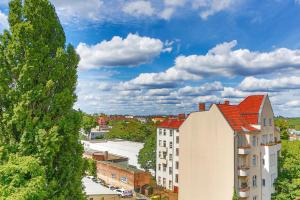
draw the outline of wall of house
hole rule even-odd
[[[180,132],[179,174],[179,200],[191,200],[197,198],[197,199],[214,200],[218,199],[227,200],[231,200],[233,195],[235,171],[235,162],[234,133],[233,131],[215,104],[213,105],[209,111],[191,113],[185,122],[181,126],[179,130]]]

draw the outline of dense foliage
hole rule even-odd
[[[150,123],[144,124],[140,122],[135,120],[131,120],[127,121],[125,120],[121,120],[123,121],[118,121],[112,122],[113,126],[109,133],[105,135],[106,140],[107,139],[112,139],[117,138],[132,141],[141,142],[145,142],[147,138],[153,134],[156,130],[156,128],[154,125]]]
[[[66,38],[62,27],[53,7],[48,0],[11,0],[9,6],[9,19],[10,31],[5,31],[0,37],[0,147],[6,155],[2,155],[1,169],[8,180],[1,183],[3,188],[0,199],[16,199],[15,194],[20,195],[19,199],[83,199],[81,179],[83,172],[82,145],[78,142],[81,119],[80,114],[72,109],[76,98],[75,91],[77,79],[77,66],[80,59],[71,45],[65,46]],[[24,187],[33,188],[42,195],[35,197],[28,196]],[[6,188],[13,184],[12,190]],[[12,160],[14,153],[17,157]],[[20,165],[13,160],[20,161]],[[47,186],[45,187],[44,180]]]
[[[287,123],[288,127],[293,129],[300,130],[300,117],[291,118],[287,118],[280,116],[281,117],[277,117],[275,118],[275,122],[279,120],[285,120]]]
[[[82,118],[81,127],[84,131],[86,135],[87,134],[91,131],[91,129],[97,126],[97,116],[93,115],[91,115],[84,113],[80,113],[82,114]]]
[[[300,145],[300,141],[284,141],[282,142],[282,146],[281,155],[279,161],[279,175],[275,183],[275,186],[276,192],[271,199],[275,200],[294,200],[297,198],[295,197],[300,197]]]
[[[138,157],[138,161],[142,168],[143,168],[147,170],[151,170],[155,171],[156,169],[156,132],[155,132],[149,136],[145,142],[144,146],[140,151]]]
[[[84,161],[84,166],[85,174],[90,176],[97,177],[97,172],[96,161],[92,159],[85,158]]]
[[[276,119],[275,122],[275,126],[279,128],[280,130],[281,136],[280,134],[281,140],[288,140],[289,138],[289,134],[288,130],[289,126],[287,120],[286,120],[282,118],[278,118],[280,119]]]

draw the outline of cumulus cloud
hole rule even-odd
[[[198,96],[209,95],[213,93],[214,92],[223,90],[224,87],[223,86],[221,82],[216,81],[212,83],[206,83],[198,87],[184,86],[186,87],[181,88],[178,90],[178,94],[184,96]]]
[[[0,11],[0,31],[1,33],[4,29],[8,29],[9,27],[8,19],[7,15],[6,15]]]
[[[154,13],[154,9],[150,1],[139,0],[137,1],[129,2],[126,4],[125,4],[123,8],[123,12],[124,12],[130,15],[138,17],[141,16],[152,16]]]
[[[161,53],[167,51],[167,52],[171,51],[171,47],[165,47],[161,40],[148,37],[143,37],[136,34],[128,34],[128,36],[124,39],[118,36],[114,36],[110,41],[103,41],[95,45],[88,45],[84,43],[79,44],[76,49],[81,58],[79,65],[79,69],[89,69],[102,67],[125,66],[134,66],[146,63],[150,61]]]
[[[250,76],[251,77],[247,77],[240,83],[239,87],[243,90],[250,91],[276,91],[286,89],[300,89],[300,76],[281,77],[279,78],[269,79],[261,78],[257,78]]]
[[[210,50],[204,55],[200,55],[178,56],[175,60],[175,65],[163,72],[155,73],[144,73],[126,83],[128,85],[133,85],[155,87],[173,87],[177,85],[179,81],[198,80],[204,77],[210,77],[223,76],[227,77],[259,75],[268,74],[290,69],[300,69],[300,50],[292,50],[285,48],[276,49],[270,52],[254,52],[247,49],[242,49],[232,50],[237,44],[237,40],[232,41],[219,44]]]
[[[226,10],[230,9],[234,4],[237,1],[235,0],[196,0],[194,1],[193,2],[193,8],[198,9],[200,9],[200,17],[205,20],[210,16],[214,15],[216,13]]]
[[[175,11],[175,8],[165,8],[160,14],[160,16],[162,19],[169,20],[172,16]]]
[[[186,2],[186,0],[164,0],[164,4],[167,6],[183,6]]]
[[[78,0],[51,0],[51,1],[55,7],[59,17],[64,23],[68,23],[80,20],[84,20],[99,21],[101,18],[101,11],[103,3],[103,1],[99,0],[90,0],[86,1]]]

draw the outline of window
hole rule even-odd
[[[175,164],[176,169],[179,169],[179,162],[177,160]]]
[[[169,167],[169,174],[172,175],[173,171],[172,167]]]
[[[163,147],[166,147],[166,141],[163,141]]]
[[[167,152],[163,152],[163,157],[165,160],[167,156]]]
[[[166,129],[163,130],[163,135],[166,136]]]
[[[163,187],[166,187],[166,178],[163,178]]]
[[[252,165],[255,166],[256,166],[256,155],[253,155],[252,160]]]
[[[158,169],[160,172],[161,168],[161,164],[158,165]]]
[[[173,148],[173,143],[171,142],[169,142],[169,148],[173,149],[171,148]]]
[[[163,172],[166,172],[166,169],[167,165],[165,164],[163,164]]]
[[[272,126],[272,118],[269,118],[269,125]]]
[[[174,136],[173,135],[173,130],[170,130],[170,137]]]
[[[263,125],[266,126],[266,118],[264,118],[263,121]]]
[[[262,164],[265,165],[265,161],[266,160],[262,159]]]
[[[161,158],[161,151],[159,151],[159,158]]]
[[[179,148],[176,148],[176,156],[179,156]]]
[[[262,179],[262,185],[265,186],[265,179]]]
[[[89,198],[89,200],[93,200],[93,198]]]
[[[121,182],[126,183],[128,182],[128,178],[123,176],[120,178],[120,180]]]
[[[159,146],[161,146],[161,140],[159,140]]]
[[[262,138],[262,144],[267,144],[267,139],[268,135],[263,135]]]
[[[255,196],[254,195],[253,200],[257,200],[257,196]]]
[[[253,187],[256,187],[257,185],[257,178],[255,174],[252,178],[252,183]]]
[[[158,179],[158,183],[160,186],[161,182],[161,177],[159,175]]]
[[[171,154],[169,154],[169,160],[172,161],[173,155]]]
[[[116,178],[116,174],[111,174],[112,178]]]
[[[172,190],[172,181],[169,181],[169,189]]]
[[[176,174],[175,177],[175,182],[178,183],[178,174]]]
[[[163,134],[162,133],[162,129],[159,129],[159,135]]]
[[[176,136],[176,143],[179,144],[179,136]]]
[[[252,136],[252,146],[254,146],[254,148],[257,144],[256,141],[257,143],[256,136]]]

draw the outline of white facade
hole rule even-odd
[[[179,131],[178,129],[168,128],[164,128],[161,127],[157,128],[157,150],[156,161],[157,159],[156,168],[156,178],[157,184],[169,190],[174,190],[174,186],[178,188],[178,179],[179,157]]]

